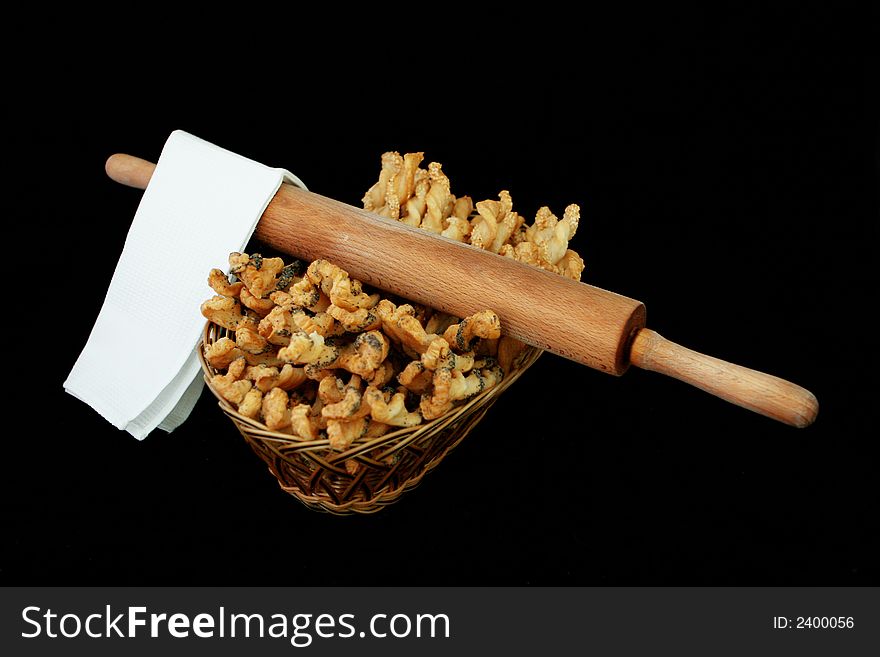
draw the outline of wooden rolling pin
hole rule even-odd
[[[272,247],[305,260],[330,259],[362,282],[460,317],[489,307],[501,317],[503,332],[529,344],[614,375],[622,375],[630,364],[676,378],[733,403],[798,428],[812,424],[818,412],[818,401],[808,390],[776,377],[701,354],[667,340],[645,326],[645,307],[641,302],[409,226],[287,184],[282,184],[257,225],[255,236]],[[109,157],[105,171],[114,181],[145,190],[156,165],[122,153]]]

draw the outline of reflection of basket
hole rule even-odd
[[[455,408],[444,416],[418,426],[398,430],[368,441],[355,441],[345,453],[330,450],[328,440],[308,441],[294,435],[270,431],[263,423],[242,416],[210,386],[210,377],[218,372],[208,364],[199,350],[202,367],[208,386],[217,398],[221,409],[230,418],[253,449],[267,464],[282,488],[311,508],[338,514],[373,513],[398,500],[403,492],[416,486],[427,472],[436,467],[447,453],[453,449],[482,418],[501,393],[535,362],[542,352],[529,346],[521,359],[521,365],[497,385]],[[204,344],[210,344],[226,335],[226,330],[208,322],[203,335]],[[355,459],[359,466],[354,475],[348,473],[344,465],[348,459]]]

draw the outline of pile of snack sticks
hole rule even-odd
[[[332,450],[345,451],[355,440],[376,438],[396,428],[411,427],[441,417],[459,403],[496,385],[516,367],[526,345],[502,334],[499,316],[487,309],[461,319],[406,300],[382,297],[327,260],[285,263],[281,258],[233,252],[229,258],[230,279],[220,268],[211,271],[207,282],[217,295],[202,304],[201,311],[207,319],[226,330],[226,336],[204,346],[205,360],[218,372],[210,382],[215,391],[236,407],[239,414],[302,440],[328,440]],[[456,199],[439,163],[421,169],[422,154],[384,153],[380,177],[363,198],[367,210],[579,280],[584,261],[567,246],[578,226],[579,206],[568,205],[561,221],[543,206],[530,227],[512,208],[510,193],[502,190],[498,199],[473,203],[467,195]],[[346,467],[358,467],[349,459]]]

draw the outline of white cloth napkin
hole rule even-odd
[[[157,426],[170,432],[186,419],[199,396],[203,383],[196,349],[205,322],[198,305],[213,294],[206,282],[209,270],[226,264],[230,251],[243,251],[263,212],[284,180],[303,188],[305,184],[286,170],[267,167],[178,130],[171,134],[164,147],[151,180],[137,210],[102,307],[89,338],[64,385],[66,391],[90,405],[117,428],[125,429],[140,441]]]

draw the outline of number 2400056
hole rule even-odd
[[[827,617],[821,616],[805,617],[799,616],[793,619],[782,616],[778,616],[773,618],[773,627],[776,629],[852,629],[854,626],[854,618],[850,616]]]

